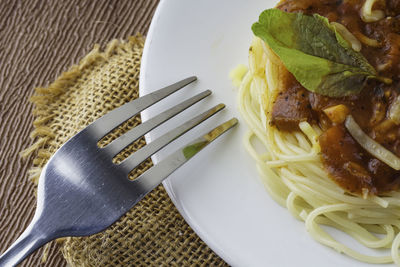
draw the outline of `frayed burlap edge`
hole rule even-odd
[[[100,61],[105,61],[114,53],[119,49],[133,49],[134,46],[139,46],[139,49],[143,49],[144,39],[139,33],[137,36],[132,36],[128,38],[128,42],[121,41],[115,39],[108,44],[104,52],[101,52],[99,44],[95,44],[93,50],[88,53],[84,58],[80,60],[79,64],[71,67],[68,71],[64,72],[51,84],[47,87],[41,87],[35,88],[35,94],[29,99],[35,106],[35,107],[32,113],[37,118],[33,121],[34,129],[30,134],[30,138],[36,141],[29,147],[19,154],[24,158],[36,152],[36,157],[33,162],[34,166],[29,171],[29,177],[36,185],[40,176],[43,165],[53,155],[42,147],[48,142],[55,137],[55,135],[48,126],[48,122],[53,118],[54,114],[49,115],[44,112],[47,108],[48,103],[65,92],[76,80],[81,75],[82,70]]]

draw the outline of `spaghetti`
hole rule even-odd
[[[322,163],[320,154],[321,148],[318,139],[323,130],[320,126],[305,121],[299,122],[299,131],[280,131],[275,127],[271,125],[271,114],[265,111],[270,110],[281,86],[282,64],[279,59],[265,44],[261,39],[255,37],[252,43],[249,55],[249,70],[243,78],[239,89],[239,109],[242,116],[249,126],[249,131],[244,138],[244,143],[247,150],[256,162],[257,169],[266,189],[276,202],[288,209],[294,217],[305,222],[307,230],[314,239],[323,244],[360,261],[371,263],[387,263],[394,262],[400,266],[399,248],[400,244],[400,193],[395,191],[386,192],[379,195],[369,194],[363,191],[361,196],[347,192],[329,177]],[[322,228],[322,225],[330,226],[342,231],[356,240],[365,247],[376,249],[385,249],[390,250],[390,255],[384,256],[373,256],[363,254],[337,240]],[[262,154],[254,143],[254,139],[258,139],[266,150]]]

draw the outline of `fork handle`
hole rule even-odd
[[[37,225],[33,220],[28,227],[14,243],[0,256],[0,267],[6,267],[15,266],[22,261],[33,252],[51,240],[47,238],[45,234],[37,230]]]

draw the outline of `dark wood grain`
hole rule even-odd
[[[0,0],[0,213],[0,252],[4,251],[24,230],[33,216],[35,205],[34,186],[28,179],[27,171],[32,164],[32,158],[24,159],[19,158],[19,152],[28,147],[32,143],[28,136],[32,130],[33,117],[31,113],[33,106],[27,101],[33,92],[34,87],[45,86],[92,49],[94,43],[104,44],[114,38],[125,38],[138,32],[146,34],[157,4],[159,0],[71,0],[67,1],[51,0],[28,0],[24,1],[8,0]],[[53,244],[50,249],[47,262],[40,266],[67,266],[57,246]],[[39,266],[43,252],[41,248],[20,266]]]

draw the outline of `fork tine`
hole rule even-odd
[[[109,153],[113,157],[129,145],[156,127],[189,107],[203,99],[211,94],[211,90],[207,90],[203,92],[165,111],[145,122],[132,129],[103,148],[105,152]]]
[[[95,121],[83,130],[89,132],[94,138],[100,139],[115,128],[130,118],[136,115],[143,110],[154,104],[173,93],[191,83],[197,79],[196,75],[187,78],[149,94],[134,100],[125,104],[120,107],[113,110]]]
[[[190,143],[179,149],[173,153],[156,165],[148,170],[132,182],[137,184],[141,191],[143,197],[152,190],[158,185],[167,177],[191,158],[218,137],[231,128],[237,124],[238,120],[234,118],[218,126],[206,134],[196,139]]]
[[[145,146],[143,148],[131,155],[122,162],[120,163],[120,167],[125,170],[127,174],[136,167],[149,157],[185,133],[191,129],[212,116],[224,108],[225,106],[224,104],[220,104],[189,120],[172,130]]]

